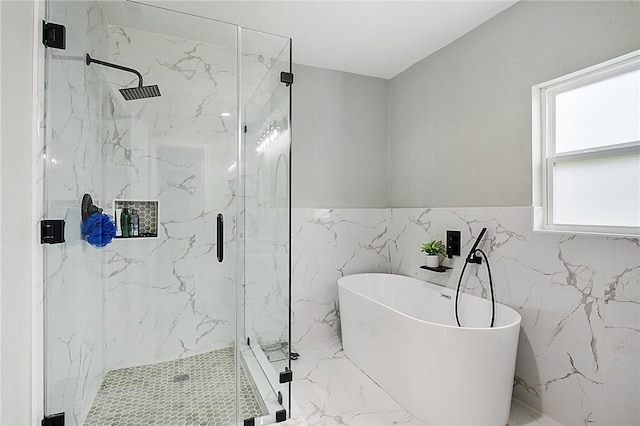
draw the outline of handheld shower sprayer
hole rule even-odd
[[[491,295],[492,313],[490,327],[493,327],[495,318],[495,300],[493,284],[491,272],[487,255],[480,249],[478,247],[484,236],[488,228],[483,228],[471,249],[465,260],[465,262],[460,275],[456,292],[454,309],[456,321],[458,326],[461,327],[461,326],[458,314],[458,303],[460,288],[467,265],[471,263],[476,264],[482,264],[482,258],[484,258],[487,266]],[[478,256],[477,253],[480,253],[482,257]]]
[[[482,258],[476,254],[477,248],[481,241],[487,230],[487,228],[483,228],[480,233],[473,246],[466,258],[466,262],[468,263],[481,264],[482,260]]]

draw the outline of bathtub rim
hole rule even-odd
[[[338,287],[350,292],[358,295],[380,306],[382,306],[405,317],[415,321],[435,326],[461,330],[484,330],[486,331],[507,329],[520,326],[522,321],[522,317],[518,311],[511,307],[502,303],[496,301],[496,306],[500,305],[514,313],[516,316],[516,320],[508,324],[495,327],[475,327],[451,325],[443,324],[425,320],[414,317],[382,303],[366,295],[346,286],[340,282],[350,277],[363,276],[394,276],[411,279],[429,285],[435,289],[440,288],[440,291],[446,290],[455,294],[455,290],[435,283],[404,275],[388,273],[357,273],[340,277],[337,281]],[[469,293],[461,292],[464,295],[490,302],[489,300],[483,298]]]

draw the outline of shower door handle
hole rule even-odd
[[[223,262],[223,248],[224,250],[223,241],[223,233],[224,229],[223,216],[220,212],[217,216],[217,244],[216,242],[217,250],[217,256],[218,262]]]

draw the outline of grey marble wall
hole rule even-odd
[[[481,246],[489,255],[497,299],[519,311],[523,317],[516,371],[514,396],[567,425],[592,423],[606,425],[628,425],[640,422],[637,402],[640,398],[640,250],[638,239],[539,233],[532,231],[532,207],[504,208],[377,209],[357,210],[294,210],[293,256],[294,260],[294,342],[339,333],[336,280],[343,275],[360,272],[384,271],[411,276],[455,288],[463,263],[459,257],[449,264],[453,269],[444,275],[419,269],[425,260],[420,245],[433,239],[445,239],[447,229],[461,230],[464,256],[483,227],[488,227],[487,238]],[[486,269],[473,265],[465,271],[464,291],[486,297],[489,293]]]

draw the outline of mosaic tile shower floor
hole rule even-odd
[[[234,348],[226,348],[185,358],[155,364],[110,371],[105,378],[84,423],[84,426],[140,426],[145,425],[180,426],[225,426],[234,424],[235,377],[234,370]],[[241,411],[243,419],[264,415],[243,369],[241,369]]]

